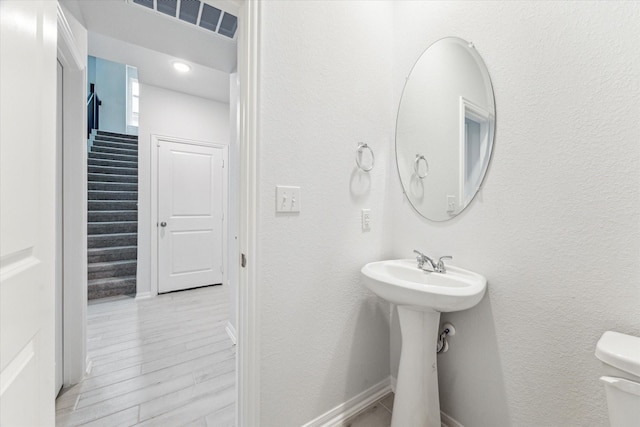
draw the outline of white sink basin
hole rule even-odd
[[[392,260],[373,262],[365,265],[361,270],[364,277],[366,286],[378,296],[392,303],[441,312],[448,312],[468,309],[478,304],[482,298],[486,289],[486,279],[480,275],[454,266],[446,265],[446,273],[426,272],[417,268],[417,263],[414,258],[404,260]]]
[[[378,296],[398,306],[398,314],[402,339],[402,345],[391,426],[396,427],[418,426],[423,427],[441,427],[437,371],[436,345],[439,332],[440,313],[469,309],[479,303],[485,293],[487,282],[483,276],[457,267],[446,265],[446,273],[426,272],[418,268],[416,259],[392,260],[369,263],[361,269],[365,285]]]

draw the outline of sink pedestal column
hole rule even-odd
[[[441,427],[438,387],[436,350],[440,313],[435,311],[422,311],[406,306],[398,306],[398,310],[402,341],[401,355],[393,411],[391,427]]]

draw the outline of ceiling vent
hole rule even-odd
[[[237,28],[237,17],[229,13],[214,7],[199,0],[127,0],[131,3],[136,4],[202,28],[234,40]]]

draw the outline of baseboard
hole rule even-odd
[[[309,422],[303,425],[303,427],[330,427],[339,425],[347,419],[355,415],[376,402],[387,394],[391,392],[390,381],[390,376],[382,381],[332,409]]]
[[[228,321],[225,327],[225,329],[231,340],[234,346],[237,344],[237,337],[236,330],[232,324]]]
[[[441,411],[441,423],[442,427],[464,427],[463,425],[445,413]]]
[[[137,293],[135,299],[136,301],[141,300],[147,299],[151,298],[151,293],[149,292],[140,292],[142,293]]]
[[[89,376],[92,370],[93,366],[93,362],[87,356],[85,364],[86,362],[85,376]]]
[[[396,392],[397,378],[390,376],[390,386],[393,393],[395,393]]]

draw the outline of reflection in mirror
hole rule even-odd
[[[471,202],[480,187],[487,169],[492,149],[495,124],[495,103],[490,77],[482,59],[472,44],[456,37],[449,37],[437,41],[424,52],[415,64],[405,85],[399,108],[396,126],[396,160],[401,181],[406,195],[414,208],[423,216],[434,221],[444,221],[457,215]]]

